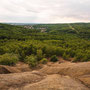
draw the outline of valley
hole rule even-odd
[[[79,23],[59,24],[31,24],[26,25],[19,24],[21,25],[3,24],[1,22],[0,27],[0,90],[89,90],[90,88],[90,23]]]

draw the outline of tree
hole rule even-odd
[[[37,50],[37,59],[40,60],[43,58],[42,50]]]
[[[52,63],[53,62],[57,62],[58,60],[57,56],[55,55],[54,54],[51,58]]]

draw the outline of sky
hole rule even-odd
[[[0,22],[6,22],[23,23],[65,23],[82,22],[90,22],[90,0],[0,0]]]

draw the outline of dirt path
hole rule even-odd
[[[90,90],[90,62],[77,63],[65,62],[61,63],[57,62],[58,63],[49,63],[46,65],[44,65],[42,69],[31,71],[31,70],[27,72],[14,73],[8,74],[0,74],[0,90]]]

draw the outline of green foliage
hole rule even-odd
[[[75,58],[73,62],[81,62],[90,61],[90,55],[85,53],[86,54],[82,53],[78,53]]]
[[[68,54],[64,56],[68,57],[66,58],[73,57],[75,56],[75,51],[74,51],[70,48],[69,48],[65,50],[65,53]],[[63,55],[64,55],[64,54],[63,53]]]
[[[69,60],[70,56],[65,53],[64,52],[63,57],[65,60]]]
[[[5,53],[4,48],[0,47],[0,55],[1,55]]]
[[[18,55],[9,53],[5,53],[7,54],[0,55],[0,64],[5,65],[15,65],[19,60]]]
[[[43,56],[42,50],[37,50],[37,59],[40,60],[44,57]]]
[[[29,55],[31,56],[26,56],[25,61],[24,59],[25,63],[26,63],[30,65],[30,67],[34,67],[37,66],[38,62],[37,61],[37,57],[33,55]]]
[[[63,54],[65,51],[63,48],[59,47],[57,47],[56,50],[56,55],[61,56],[63,56]]]
[[[49,61],[45,58],[44,57],[41,61],[40,59],[40,63],[45,64]]]
[[[60,56],[64,58],[64,59],[75,58],[74,62],[75,61],[90,61],[90,23],[85,23],[87,24],[81,23],[78,23],[74,24],[44,24],[26,25],[27,26],[32,26],[33,28],[34,29],[26,28],[25,29],[25,25],[17,26],[6,24],[0,24],[0,55],[2,55],[6,53],[11,53],[18,54],[20,56],[20,60],[23,61],[26,57],[31,55],[34,54],[34,56],[37,56],[37,61],[41,60],[44,57],[50,57],[54,55]],[[45,28],[46,30],[45,32],[41,32],[42,28]],[[70,28],[73,27],[74,29]]]
[[[89,59],[88,56],[84,56],[82,60],[82,62],[85,62],[90,61],[90,57]]]
[[[52,56],[50,61],[55,62],[59,61],[58,60],[57,56],[55,55]]]

